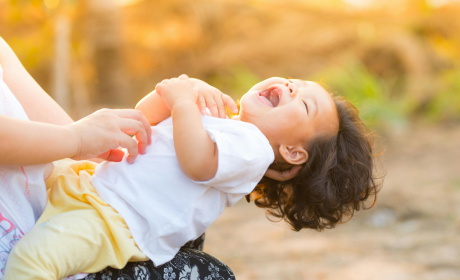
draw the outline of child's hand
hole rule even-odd
[[[204,115],[206,111],[206,106],[211,111],[211,115],[214,117],[226,118],[225,107],[226,105],[231,109],[234,114],[238,113],[238,109],[235,103],[231,97],[223,93],[219,90],[203,81],[193,78],[189,78],[194,88],[198,90],[198,100],[197,105],[203,115]]]
[[[197,89],[194,89],[190,80],[187,75],[182,75],[178,78],[166,79],[160,83],[156,85],[156,91],[163,99],[167,107],[172,110],[174,104],[181,100],[188,100],[194,103],[198,102],[197,101]]]
[[[302,167],[301,165],[296,165],[291,168],[292,169],[281,171],[280,171],[270,168],[267,170],[264,176],[279,181],[286,181],[291,179],[295,177],[298,173]]]

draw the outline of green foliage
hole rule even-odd
[[[220,89],[225,93],[230,95],[235,99],[239,99],[243,95],[253,86],[257,83],[261,81],[262,79],[256,75],[244,65],[240,65],[231,68],[224,73],[218,73],[209,78],[208,80],[210,84]]]
[[[429,120],[437,122],[440,121],[445,121],[460,120],[460,72],[456,69],[452,69],[441,72],[438,76],[438,82],[440,83],[439,90],[433,98],[427,107],[427,116]]]
[[[412,108],[411,103],[404,95],[390,96],[390,83],[379,78],[373,75],[358,61],[353,61],[342,67],[331,67],[323,70],[310,77],[309,80],[317,81],[333,94],[342,96],[354,104],[360,110],[360,116],[366,124],[373,128],[381,130],[396,129],[404,128],[407,124],[408,118]]]

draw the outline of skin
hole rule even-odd
[[[338,119],[335,105],[329,93],[316,83],[308,81],[288,79],[275,77],[262,81],[254,86],[242,97],[240,107],[240,114],[233,119],[251,123],[258,127],[267,138],[272,146],[275,156],[275,162],[286,163],[293,165],[300,165],[304,163],[308,160],[307,146],[315,137],[324,136],[328,137],[337,134],[338,128]],[[270,88],[274,88],[280,92],[279,104],[275,107],[271,107],[259,97],[261,92]]]
[[[0,165],[20,165],[43,164],[64,158],[83,159],[91,159],[97,157],[105,160],[120,161],[124,154],[118,147],[122,147],[128,150],[128,162],[133,162],[139,153],[144,153],[147,146],[150,142],[151,130],[147,120],[138,110],[101,110],[75,123],[44,90],[39,86],[22,65],[12,50],[4,40],[0,37],[0,63],[3,69],[4,80],[22,106],[31,121],[25,121],[6,116],[0,115]],[[136,135],[137,141],[128,135]]]
[[[204,181],[213,178],[217,170],[217,147],[204,129],[201,121],[200,114],[205,114],[205,109],[209,107],[212,117],[226,118],[225,109],[226,105],[235,113],[238,111],[235,103],[228,95],[224,94],[217,89],[200,80],[190,78],[186,75],[182,75],[178,78],[168,79],[164,80],[156,86],[156,90],[145,97],[136,105],[136,109],[141,111],[146,117],[151,125],[155,125],[172,115],[173,123],[174,144],[179,163],[184,173],[190,178],[197,181]],[[195,159],[190,162],[191,158]]]
[[[322,87],[315,83],[298,80],[289,80],[281,78],[270,78],[255,85],[241,100],[241,113],[232,119],[248,122],[257,126],[268,139],[273,149],[276,162],[294,165],[291,169],[283,171],[268,169],[265,176],[281,181],[293,178],[308,159],[307,147],[309,142],[320,135],[331,136],[337,133],[338,127],[338,118],[334,103],[330,95]],[[172,111],[174,138],[174,143],[179,163],[185,174],[192,179],[199,181],[208,180],[214,177],[217,171],[218,155],[216,146],[204,129],[199,114],[199,110],[196,104],[201,92],[207,88],[196,88],[187,76],[183,75],[178,78],[162,81],[156,88],[156,94],[161,97],[165,106]],[[261,93],[274,88],[280,96],[279,103],[275,106],[259,97]],[[158,101],[152,97],[148,99],[143,99],[137,108],[147,109],[150,102]]]
[[[190,78],[186,75],[181,75],[178,79],[188,79],[188,81],[197,92],[196,103],[202,115],[205,115],[206,108],[209,108],[212,117],[226,118],[225,106],[228,106],[234,113],[238,112],[237,106],[231,97],[221,92],[221,91],[198,79]],[[136,105],[136,109],[141,111],[149,121],[150,125],[154,126],[171,116],[171,110],[164,101],[158,92],[155,90],[146,96]],[[170,81],[167,78],[164,82]]]

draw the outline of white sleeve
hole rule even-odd
[[[197,183],[213,187],[228,194],[234,194],[240,198],[245,195],[250,193],[261,179],[274,159],[273,149],[265,137],[255,126],[249,125],[228,125],[217,129],[207,128],[206,130],[212,140],[216,143],[218,151],[218,168],[215,177],[207,181],[195,182]]]

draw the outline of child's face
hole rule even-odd
[[[288,162],[282,151],[278,152],[280,146],[285,145],[287,149],[295,147],[299,145],[305,147],[315,137],[320,135],[329,136],[336,135],[338,128],[338,120],[337,113],[334,102],[328,92],[319,85],[313,82],[293,79],[289,80],[287,79],[274,77],[261,82],[252,87],[242,98],[240,102],[240,113],[238,117],[241,121],[249,122],[257,126],[270,142],[275,152],[275,160],[281,156]],[[296,150],[296,152],[302,153],[304,151]],[[305,154],[306,159],[308,158],[308,154]]]

